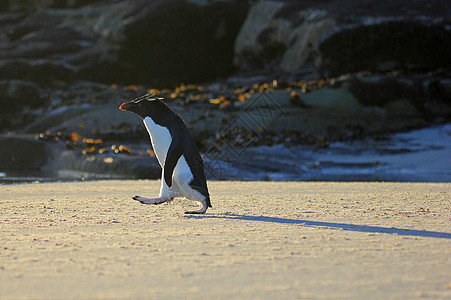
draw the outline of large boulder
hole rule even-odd
[[[336,21],[323,10],[309,9],[304,10],[299,8],[296,4],[291,2],[259,1],[251,7],[245,22],[235,42],[235,55],[234,62],[236,66],[245,71],[268,68],[279,68],[285,71],[293,71],[299,69],[312,60],[315,49],[318,45],[319,39],[323,33],[335,27]]]
[[[146,13],[137,14],[136,18],[141,17],[124,28],[124,34],[126,38],[121,44],[121,49],[119,53],[119,60],[124,64],[140,67],[128,69],[128,76],[134,82],[142,82],[149,78],[158,79],[160,84],[169,83],[178,81],[187,82],[210,80],[215,77],[231,74],[235,69],[233,65],[233,48],[234,42],[246,15],[247,7],[245,3],[237,1],[213,1],[200,5],[189,2],[179,1],[164,2],[158,8],[149,7]]]
[[[319,44],[319,54],[318,66],[321,76],[337,76],[341,74],[362,71],[384,72],[394,70],[401,70],[411,72],[424,72],[443,69],[451,72],[451,57],[449,53],[451,46],[451,31],[446,24],[438,24],[415,21],[389,21],[385,22],[377,22],[370,24],[362,24],[345,27],[332,33]]]
[[[370,0],[354,1],[344,1],[340,0],[311,2],[307,3],[295,1],[263,1],[252,4],[245,22],[235,42],[235,55],[234,62],[239,69],[246,71],[267,70],[287,72],[307,72],[310,77],[313,69],[320,77],[338,76],[345,73],[363,71],[384,71],[397,70],[422,72],[440,69],[450,70],[451,59],[448,54],[451,44],[451,30],[448,25],[451,20],[449,4],[444,0],[392,1],[383,0],[376,3]]]

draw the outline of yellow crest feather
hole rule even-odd
[[[155,94],[146,94],[137,98],[132,101],[134,103],[138,103],[144,100],[150,101],[161,100],[164,98]]]

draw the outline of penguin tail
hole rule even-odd
[[[212,207],[210,200],[210,197],[208,196],[207,195],[206,200],[207,207]]]

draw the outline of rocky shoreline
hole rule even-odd
[[[343,142],[368,138],[375,141],[387,139],[390,134],[448,121],[451,111],[450,106],[431,97],[418,108],[417,103],[399,99],[386,103],[380,102],[376,105],[367,104],[368,98],[359,99],[351,92],[356,80],[375,79],[375,75],[362,74],[326,82],[315,82],[305,85],[276,81],[237,88],[234,84],[229,86],[216,83],[209,86],[196,85],[180,86],[173,90],[148,90],[165,96],[168,104],[181,115],[190,129],[205,159],[217,164],[218,160],[226,163],[240,161],[245,151],[252,147],[280,145],[284,147],[302,145],[319,149],[327,149],[333,142]],[[1,136],[2,145],[8,145],[0,148],[3,171],[35,171],[49,177],[65,179],[122,178],[160,178],[160,168],[154,156],[147,133],[138,117],[118,110],[119,103],[62,106],[38,118],[19,134],[11,133]],[[392,86],[402,81],[395,76],[380,75],[380,86],[386,84]],[[245,156],[248,164],[260,165],[262,171],[271,168],[252,156]],[[218,176],[213,172],[210,179],[223,179],[231,177]],[[114,87],[125,93],[130,92],[128,88]],[[135,93],[144,92],[143,87],[137,87]],[[403,80],[404,88],[409,87]],[[219,86],[219,90],[211,92]],[[248,98],[241,97],[248,94]],[[368,87],[374,88],[375,84]]]
[[[98,1],[86,3],[79,1],[32,1],[28,4],[12,4],[0,12],[0,131],[0,171],[8,173],[36,172],[59,178],[158,178],[161,172],[148,142],[147,134],[138,117],[117,110],[119,104],[148,92],[161,94],[170,106],[184,119],[204,157],[208,159],[236,160],[249,147],[283,145],[306,145],[325,149],[335,142],[370,138],[376,140],[385,138],[389,134],[448,122],[451,118],[451,64],[448,52],[451,47],[450,8],[445,1],[379,1],[382,8],[369,1],[360,1],[354,5],[339,0],[315,4],[308,1],[152,1]]]

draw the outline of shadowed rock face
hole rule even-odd
[[[429,1],[425,0],[409,1],[352,1],[336,0],[333,1],[261,1],[252,6],[235,44],[235,64],[243,70],[267,69],[292,72],[305,68],[315,69],[317,75],[325,77],[336,76],[350,72],[399,70],[421,72],[444,68],[449,70],[451,63],[449,54],[451,32],[448,25],[450,21],[451,9],[445,0]]]
[[[125,27],[124,35],[126,39],[122,43],[119,59],[122,63],[140,67],[128,70],[128,78],[135,82],[145,82],[147,78],[153,78],[161,84],[168,83],[202,81],[206,81],[218,76],[226,76],[232,73],[235,69],[233,65],[233,44],[236,36],[246,15],[246,5],[238,4],[233,4],[229,2],[214,2],[207,6],[199,6],[181,1],[170,4],[165,2],[158,10],[148,12],[148,16],[133,24]]]
[[[233,61],[233,43],[247,12],[247,4],[236,2],[191,2],[179,0],[160,1],[98,1],[90,5],[85,1],[55,1],[31,2],[27,5],[11,4],[11,10],[0,14],[0,77],[38,81],[44,83],[55,80],[87,79],[101,82],[140,83],[168,85],[183,81],[199,81],[230,74],[234,70]]]
[[[451,47],[451,31],[446,29],[446,25],[427,24],[409,21],[392,21],[361,26],[357,26],[334,33],[320,43],[319,48],[321,59],[319,66],[320,73],[326,76],[338,76],[344,73],[358,72],[362,70],[375,71],[389,71],[393,69],[418,72],[423,72],[440,69],[451,70],[451,58],[449,54]]]

